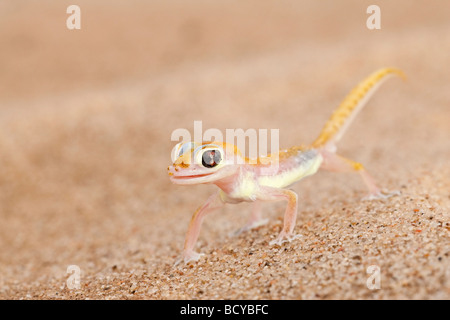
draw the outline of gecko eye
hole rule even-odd
[[[202,165],[207,168],[211,168],[217,166],[220,162],[222,159],[221,154],[219,150],[208,150],[204,152],[202,156]]]

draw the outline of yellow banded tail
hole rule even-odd
[[[317,148],[327,146],[334,148],[336,143],[340,140],[357,114],[359,112],[382,83],[392,75],[397,75],[405,79],[406,77],[401,70],[393,68],[385,68],[375,72],[368,77],[354,88],[345,98],[329,119],[322,130],[318,138],[313,142],[312,147]]]

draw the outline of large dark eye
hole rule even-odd
[[[208,150],[204,152],[202,156],[202,165],[207,168],[211,168],[214,167],[219,164],[222,159],[221,157],[221,153],[217,150]]]

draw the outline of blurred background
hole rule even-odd
[[[81,30],[68,30],[66,8],[74,1],[23,1],[2,0],[0,7],[0,297],[57,297],[54,289],[66,275],[67,264],[81,265],[84,273],[99,276],[114,266],[125,272],[139,268],[150,270],[164,261],[169,264],[181,250],[185,231],[192,212],[214,190],[210,185],[187,188],[170,185],[166,173],[173,144],[169,134],[178,127],[192,130],[194,120],[203,120],[203,128],[279,128],[281,147],[311,142],[334,109],[354,85],[375,70],[389,66],[401,68],[408,75],[407,83],[395,78],[385,84],[357,120],[342,142],[341,153],[364,163],[382,184],[390,188],[425,175],[439,177],[439,184],[429,182],[442,206],[448,205],[450,111],[449,102],[450,3],[441,1],[292,1],[230,1],[182,0],[76,1],[81,10]],[[308,206],[317,210],[329,200],[363,195],[359,178],[319,175],[318,180],[306,181],[300,189]],[[238,228],[247,218],[228,209],[223,215],[206,224],[200,243],[206,246],[207,240],[225,241],[227,232]],[[375,3],[381,7],[381,30],[368,30],[366,7]]]

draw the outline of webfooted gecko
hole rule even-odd
[[[174,147],[173,163],[168,169],[170,180],[176,185],[190,185],[210,183],[214,184],[219,188],[193,215],[187,231],[182,257],[179,261],[189,262],[198,260],[201,255],[193,250],[199,235],[203,219],[209,213],[226,203],[235,203],[246,201],[254,203],[251,215],[246,225],[239,231],[244,231],[261,225],[267,221],[261,219],[260,202],[284,200],[288,202],[284,217],[284,224],[282,230],[276,239],[270,242],[271,245],[280,245],[284,242],[295,239],[294,230],[297,214],[297,193],[287,188],[300,180],[315,173],[321,169],[329,171],[344,172],[354,171],[360,174],[369,192],[366,199],[385,198],[397,193],[382,193],[371,176],[361,164],[338,155],[336,145],[358,113],[377,89],[389,76],[396,75],[405,78],[402,71],[392,68],[384,68],[372,74],[354,88],[346,97],[332,115],[315,141],[307,146],[296,146],[278,152],[275,158],[272,154],[253,163],[243,156],[236,146],[220,142],[181,142]]]

